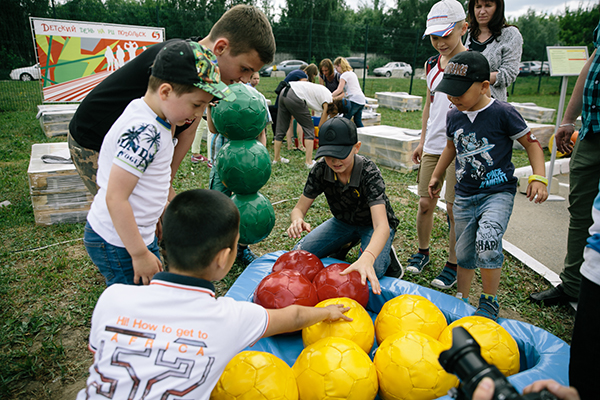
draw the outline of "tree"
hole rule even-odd
[[[542,60],[547,61],[547,55],[546,46],[559,45],[557,33],[559,26],[558,18],[556,16],[543,14],[537,15],[533,9],[529,9],[526,14],[519,17],[515,22],[523,38],[523,47],[522,60]]]
[[[563,45],[572,46],[588,46],[589,53],[593,52],[593,32],[600,18],[600,5],[597,4],[591,8],[584,8],[580,5],[577,10],[571,11],[567,6],[565,9],[565,14],[559,18],[559,24],[560,28],[558,36]]]

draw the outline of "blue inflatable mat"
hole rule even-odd
[[[565,342],[541,328],[519,321],[500,318],[498,322],[516,339],[520,352],[521,366],[519,373],[508,378],[512,385],[520,392],[529,384],[540,379],[553,379],[564,385],[568,384],[569,347]],[[406,294],[420,295],[432,301],[444,314],[449,324],[455,320],[474,314],[475,308],[452,296],[402,280],[385,277],[380,280],[382,295],[371,295],[366,308],[374,320],[385,302],[399,295]],[[226,296],[243,301],[253,301],[254,290],[263,278],[270,273],[274,262],[286,251],[279,251],[264,255],[253,262],[239,277]],[[304,347],[300,333],[287,335],[281,335],[262,339],[246,350],[265,351],[275,355],[285,361],[291,367]],[[325,266],[341,261],[326,257],[323,261]],[[373,357],[376,343],[370,357]],[[441,399],[451,399],[448,395]]]

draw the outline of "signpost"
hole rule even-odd
[[[555,135],[559,127],[563,115],[569,76],[578,76],[580,73],[588,58],[588,49],[584,46],[548,46],[547,51],[550,68],[550,76],[562,76],[561,90],[555,128]],[[556,136],[551,149],[551,159],[547,175],[548,181],[548,192],[550,194],[555,161],[556,159],[557,146]],[[548,200],[556,200],[561,201],[565,200],[563,197],[555,195],[549,195]]]

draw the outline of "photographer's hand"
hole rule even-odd
[[[535,392],[539,392],[544,389],[555,395],[558,399],[563,400],[580,400],[580,397],[576,389],[572,387],[563,386],[553,380],[550,379],[546,380],[540,380],[533,383],[524,388],[523,393],[524,394]]]
[[[523,394],[533,393],[533,392],[537,393],[544,389],[547,390],[561,400],[580,400],[579,394],[575,388],[563,386],[553,380],[540,380],[531,384],[524,388]],[[472,400],[492,400],[493,398],[495,386],[493,380],[488,377],[486,377],[481,380],[473,394]]]
[[[493,380],[488,377],[484,377],[479,383],[473,394],[472,400],[492,400],[493,398],[494,390],[495,386]]]

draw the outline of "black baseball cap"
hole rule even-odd
[[[195,86],[220,99],[227,101],[234,101],[236,97],[229,87],[220,79],[220,71],[217,63],[217,59],[213,52],[204,46],[194,41],[176,39],[178,40],[169,41],[158,53],[151,68],[151,74],[156,77],[170,82]]]
[[[339,159],[343,159],[347,158],[351,151],[353,146],[358,142],[356,125],[350,120],[343,117],[337,116],[326,121],[321,127],[319,131],[319,147],[314,157],[330,156]]]
[[[469,50],[460,53],[451,58],[444,70],[443,78],[439,85],[435,88],[435,91],[442,92],[454,97],[462,96],[471,86],[475,82],[490,81],[490,69],[488,61],[480,52]]]

